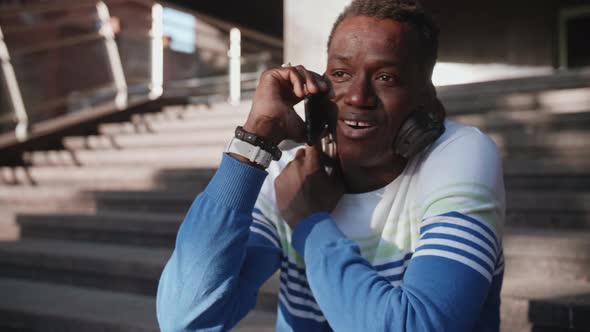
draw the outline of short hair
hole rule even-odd
[[[414,0],[353,0],[338,17],[332,27],[329,37],[327,46],[329,48],[335,31],[339,24],[346,18],[358,16],[365,16],[380,19],[388,19],[409,24],[418,34],[424,64],[428,74],[431,75],[438,55],[438,38],[439,30],[432,17],[426,12],[418,1]]]

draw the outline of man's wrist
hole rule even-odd
[[[239,125],[235,130],[235,138],[243,142],[245,142],[261,149],[265,152],[270,154],[273,160],[278,161],[281,157],[282,153],[278,146],[271,141],[265,138],[259,136],[254,133],[249,132]],[[232,152],[237,152],[235,151],[229,151]]]
[[[276,133],[278,125],[274,121],[270,120],[266,120],[252,121],[249,118],[242,127],[244,130],[257,136],[266,141],[270,144],[277,145],[282,141]]]
[[[251,161],[247,158],[238,154],[237,154],[229,152],[227,154],[236,160],[246,164],[257,168],[261,170],[265,170],[266,169],[265,167],[261,165]]]
[[[251,212],[263,183],[268,173],[265,171],[240,162],[226,154],[223,154],[221,164],[205,190],[204,193],[215,200],[218,204],[242,211]]]

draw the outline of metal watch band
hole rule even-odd
[[[245,131],[242,126],[238,126],[235,130],[235,137],[241,140],[249,143],[255,146],[261,147],[264,150],[268,152],[272,155],[273,160],[278,160],[281,158],[282,152],[277,146],[270,143],[252,133]]]
[[[262,166],[262,167],[267,168],[272,160],[272,155],[260,147],[241,140],[237,138],[233,138],[228,145],[225,152],[233,153],[237,154],[246,158],[250,161]]]

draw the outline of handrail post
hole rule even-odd
[[[116,43],[113,29],[111,23],[111,17],[107,6],[103,1],[99,1],[96,5],[98,15],[101,22],[101,27],[99,32],[104,38],[104,40],[111,71],[117,92],[115,100],[115,104],[118,109],[125,109],[127,105],[128,93],[126,80],[118,47]]]
[[[22,141],[26,140],[28,136],[29,124],[29,120],[19,86],[11,60],[8,49],[6,45],[1,26],[0,29],[0,58],[1,66],[4,78],[5,78],[9,96],[17,121],[17,125],[15,129],[15,135],[18,141]]]
[[[163,43],[163,6],[157,3],[152,6],[152,27],[150,32],[151,40],[151,78],[149,98],[152,99],[158,99],[163,93],[163,78],[164,74]]]
[[[232,28],[230,32],[230,48],[228,52],[229,60],[229,73],[230,95],[229,100],[230,104],[235,105],[240,104],[241,94],[241,34],[240,30],[236,28]]]

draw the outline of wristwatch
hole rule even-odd
[[[250,161],[259,165],[265,168],[267,168],[273,158],[272,154],[259,147],[234,137],[230,142],[227,147],[225,152],[237,154],[246,158]]]

